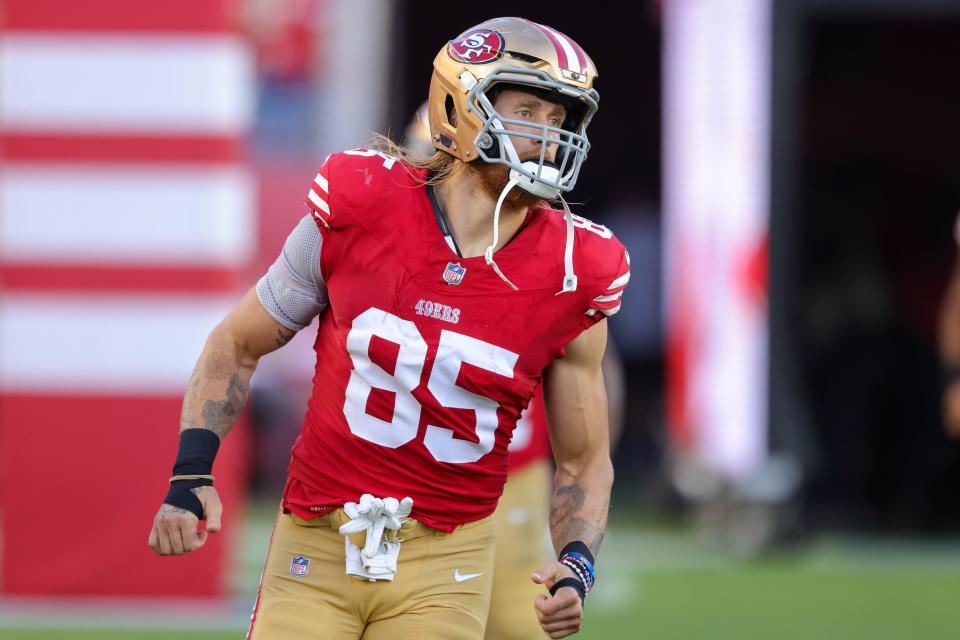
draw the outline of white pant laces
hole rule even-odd
[[[413,501],[409,496],[400,501],[392,497],[381,499],[369,494],[363,494],[359,503],[351,502],[346,503],[343,508],[350,521],[339,527],[339,534],[346,536],[363,531],[367,532],[363,548],[359,549],[351,543],[349,537],[345,538],[347,561],[347,573],[371,580],[393,580],[396,570],[396,563],[399,552],[400,540],[392,541],[384,540],[384,530],[398,531],[411,512]]]

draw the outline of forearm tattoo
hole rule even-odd
[[[204,427],[215,432],[222,440],[230,430],[237,419],[246,403],[248,393],[247,388],[240,380],[239,375],[233,374],[230,378],[225,400],[206,400],[203,407]]]
[[[198,362],[193,371],[189,380],[182,408],[181,417],[181,428],[199,428],[203,427],[193,418],[200,413],[196,410],[201,383],[201,362]]]
[[[224,354],[215,352],[202,358],[193,371],[184,400],[180,424],[184,428],[205,428],[214,432],[222,439],[226,436],[239,416],[246,403],[248,394],[248,385],[241,379],[238,364]],[[217,393],[216,389],[221,388],[223,381],[227,383],[225,390]]]
[[[569,478],[557,479],[551,502],[550,525],[554,546],[559,550],[568,543],[575,540],[583,541],[590,549],[593,554],[597,555],[605,533],[606,519],[609,497],[600,495],[599,491],[589,492],[581,478]]]

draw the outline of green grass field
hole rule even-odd
[[[702,548],[688,532],[659,530],[637,524],[616,523],[611,527],[600,564],[600,580],[588,603],[586,626],[578,637],[587,640],[612,639],[699,640],[790,639],[885,640],[892,639],[954,640],[960,636],[960,541],[929,543],[910,541],[853,540],[821,541],[794,552],[773,555],[746,562]],[[99,629],[89,621],[72,623],[51,613],[49,630],[38,619],[25,624],[0,616],[0,640],[44,640],[60,638],[83,640],[150,640],[168,638],[187,640],[242,639],[246,613],[230,619],[221,630],[201,631],[156,628],[161,622],[144,623],[145,629]],[[249,575],[259,558],[247,558],[248,571],[237,582],[241,600],[246,600],[258,577]],[[178,620],[178,625],[190,626],[188,620]]]

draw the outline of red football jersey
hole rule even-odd
[[[566,228],[561,211],[532,208],[518,233],[494,255],[501,270],[520,290],[514,291],[481,257],[460,258],[446,245],[423,182],[425,173],[380,152],[357,150],[331,156],[322,166],[306,201],[324,235],[319,267],[331,302],[321,317],[315,348],[317,359],[314,387],[300,435],[294,446],[284,498],[285,507],[305,519],[358,499],[364,493],[414,499],[412,517],[445,532],[493,513],[507,473],[507,448],[517,421],[551,361],[564,355],[564,346],[590,325],[616,312],[629,269],[627,252],[606,228],[576,217],[574,256],[577,290],[557,295],[563,283]]]

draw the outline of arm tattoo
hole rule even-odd
[[[218,435],[222,440],[230,430],[237,419],[246,403],[248,390],[246,386],[242,383],[238,374],[234,373],[230,376],[226,400],[205,400],[203,407],[204,426]]]
[[[190,378],[182,407],[181,418],[181,428],[198,428],[202,427],[193,417],[196,413],[196,408],[201,380],[201,362],[198,362],[193,371]]]
[[[236,369],[236,362],[223,353],[214,352],[203,362],[203,372],[205,379],[217,381],[227,380]]]
[[[557,550],[574,540],[581,540],[589,547],[592,553],[596,556],[604,536],[607,504],[607,500],[601,500],[601,505],[593,504],[594,501],[588,500],[588,492],[579,479],[566,477],[563,483],[558,480],[552,498],[550,516],[550,526],[554,544]]]
[[[277,333],[276,342],[279,347],[281,347],[288,343],[297,333],[294,331],[286,330],[283,328],[278,328]]]
[[[249,376],[233,357],[222,351],[210,351],[202,355],[191,376],[184,399],[181,416],[181,428],[204,428],[212,431],[222,439],[230,430],[246,404],[248,389],[245,380],[249,380]]]

